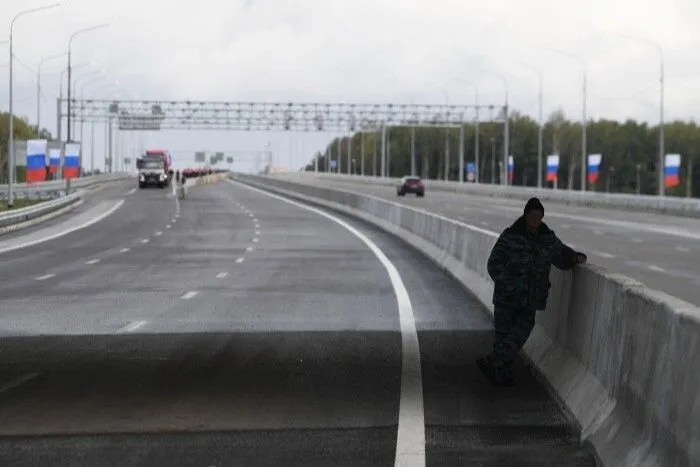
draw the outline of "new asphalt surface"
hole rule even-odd
[[[45,242],[0,254],[0,352],[0,466],[331,466],[394,465],[402,404],[415,408],[408,419],[425,418],[425,465],[528,466],[592,466],[592,454],[578,445],[576,430],[523,363],[519,367],[515,388],[492,388],[474,365],[474,359],[488,351],[492,336],[491,321],[473,298],[431,262],[396,239],[363,223],[342,218],[381,251],[396,269],[408,295],[420,349],[422,404],[412,404],[402,391],[402,340],[404,336],[394,277],[366,243],[335,221],[232,182],[194,188],[186,200],[178,201],[169,190],[113,190],[72,218],[82,222],[113,209],[112,214],[89,226]],[[61,221],[47,227],[45,234],[56,234],[67,227]],[[20,236],[0,241],[23,241]]]
[[[588,255],[590,261],[611,271],[629,276],[651,287],[700,306],[700,219],[647,213],[589,208],[550,203],[545,203],[545,221],[562,240]],[[298,181],[364,193],[440,214],[459,221],[499,233],[514,222],[523,212],[525,201],[476,196],[451,192],[431,190],[428,180],[425,198],[418,198],[413,195],[397,196],[395,187],[356,182],[315,179],[309,174],[302,177],[293,174],[279,176]]]

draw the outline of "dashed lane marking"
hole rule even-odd
[[[124,253],[130,251],[130,248],[122,248],[120,251],[120,253]]]
[[[162,231],[157,231],[156,233],[155,231],[155,236],[160,236],[162,235]]]
[[[85,262],[86,265],[90,265],[98,263],[101,260],[99,259],[93,259]]]
[[[55,276],[55,274],[46,274],[41,276],[40,276],[36,278],[37,281],[41,281],[44,280],[49,279]]]
[[[242,263],[244,260],[245,259],[241,257],[236,259],[236,263]]]
[[[198,294],[198,291],[189,291],[180,297],[181,299],[186,300],[190,299],[194,297]]]
[[[150,240],[148,239],[144,239],[140,241],[142,242],[141,243],[145,244],[149,243]]]
[[[134,321],[129,324],[118,329],[117,332],[133,332],[144,326],[149,322],[144,320],[140,320],[138,321]]]
[[[224,278],[228,276],[228,272],[221,272],[217,274],[216,278],[220,278],[218,279]]]
[[[248,252],[250,252],[254,250],[254,248],[252,247],[247,247],[246,250]]]

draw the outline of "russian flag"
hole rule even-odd
[[[49,171],[52,175],[58,173],[60,166],[60,149],[49,149]]]
[[[41,182],[46,180],[46,154],[47,140],[28,140],[26,144],[27,145],[26,160],[26,183],[34,183]]]
[[[558,178],[559,159],[559,155],[549,155],[547,157],[546,180],[549,182],[556,182]]]
[[[598,182],[599,176],[599,170],[600,164],[602,160],[602,154],[588,154],[588,184],[594,184]]]
[[[514,158],[513,156],[509,156],[508,161],[508,176],[509,182],[513,183],[514,175]]]
[[[66,179],[78,178],[80,174],[80,143],[66,143],[65,147],[65,151],[63,171],[63,178]]]
[[[681,158],[680,154],[665,154],[664,175],[664,181],[665,187],[670,188],[674,187],[680,184],[680,172]]]

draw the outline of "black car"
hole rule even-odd
[[[407,193],[411,193],[415,194],[419,197],[423,197],[425,193],[425,188],[423,183],[420,177],[414,176],[405,176],[399,180],[397,188],[397,196],[403,196]]]

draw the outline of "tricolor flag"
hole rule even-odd
[[[599,172],[600,164],[602,160],[602,154],[588,154],[588,183],[593,185],[598,182],[599,176]]]
[[[511,184],[512,184],[514,177],[514,157],[509,155],[508,160],[508,179]]]
[[[547,182],[556,182],[558,178],[559,160],[559,155],[548,155],[547,158],[547,167],[546,178]]]
[[[80,143],[65,143],[65,151],[63,171],[63,178],[66,179],[78,178],[80,174]]]
[[[665,187],[670,188],[674,187],[680,184],[680,176],[681,154],[665,154],[664,171],[664,181]]]
[[[58,173],[60,166],[60,149],[55,148],[49,150],[49,171],[52,175]]]
[[[47,140],[28,140],[26,144],[26,183],[34,183],[44,181],[46,180],[46,154]]]

